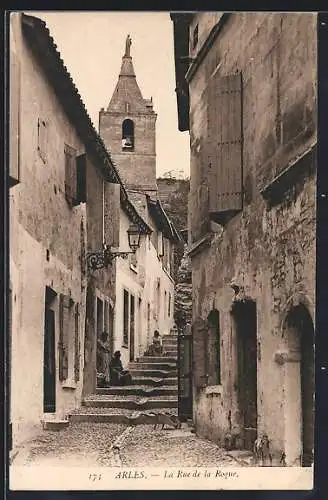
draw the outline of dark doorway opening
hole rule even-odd
[[[214,309],[209,313],[207,320],[208,325],[207,346],[207,368],[206,373],[208,374],[207,385],[217,385],[221,384],[220,352],[220,315],[218,310]]]
[[[44,413],[54,413],[56,410],[56,363],[55,340],[55,320],[54,301],[57,294],[50,287],[46,287],[45,300],[44,338],[44,373],[43,396],[43,409]]]
[[[242,302],[237,302],[233,305],[232,312],[236,329],[237,355],[237,395],[240,418],[240,424],[243,431],[244,446],[251,451],[257,436],[257,331],[256,302],[249,300]]]
[[[129,353],[130,353],[129,357],[130,361],[134,361],[135,355],[134,350],[135,352],[135,299],[133,295],[131,295],[130,298],[130,328],[129,349]]]
[[[307,309],[304,305],[300,304],[292,309],[288,314],[286,321],[288,340],[288,346],[291,352],[300,353],[299,360],[300,360],[299,367],[300,387],[294,389],[299,391],[299,398],[300,426],[299,437],[301,441],[301,466],[306,467],[313,465],[314,431],[314,405],[315,383],[314,337],[314,327],[312,319]],[[288,396],[295,398],[295,393]],[[295,426],[297,421],[295,417]]]
[[[193,407],[192,402],[193,402],[192,387],[192,335],[188,332],[179,332],[178,339],[178,382],[178,413],[180,421],[185,421],[192,418]]]

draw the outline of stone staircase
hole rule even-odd
[[[145,355],[130,363],[129,370],[132,376],[132,386],[97,388],[96,393],[84,398],[81,408],[72,411],[68,416],[70,422],[99,422],[126,423],[127,425],[152,424],[156,422],[158,413],[166,413],[177,415],[178,392],[177,381],[177,335],[168,335],[163,337],[164,356],[154,357]]]

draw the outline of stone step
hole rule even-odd
[[[177,370],[175,369],[169,370],[149,369],[145,369],[142,365],[138,365],[138,368],[134,368],[129,370],[133,379],[135,378],[144,377],[152,377],[159,378],[176,377],[177,375]]]
[[[178,354],[177,350],[173,350],[169,349],[171,350],[166,350],[167,356],[169,357],[173,357],[177,359]]]
[[[165,334],[162,338],[162,340],[170,340],[177,341],[178,337],[178,335],[168,334],[166,336]]]
[[[91,396],[83,400],[83,406],[106,408],[121,408],[133,410],[149,410],[155,408],[176,408],[178,403],[176,396],[158,396],[155,398],[126,396],[122,397],[116,396]]]
[[[177,341],[172,340],[168,339],[168,340],[163,339],[162,344],[164,345],[162,346],[169,347],[177,347]]]
[[[141,386],[133,385],[135,386],[112,387],[100,388],[96,389],[96,395],[133,395],[146,397],[163,396],[165,395],[172,396],[176,395],[178,391],[177,385],[166,386],[158,387],[145,386]]]
[[[130,362],[129,365],[129,370],[140,369],[138,368],[144,369],[148,369],[153,370],[151,369],[161,370],[165,370],[167,371],[176,369],[176,363],[155,362],[145,362],[141,363],[137,362]]]
[[[41,419],[42,426],[44,430],[57,431],[61,430],[68,427],[69,425],[69,420],[63,419],[50,419],[52,420],[43,419],[42,421]]]
[[[176,363],[177,358],[174,356],[157,356],[159,357],[151,356],[143,356],[139,358],[137,358],[137,362],[140,363],[149,363],[147,362],[156,363],[163,363],[161,362],[168,363]]]
[[[142,412],[132,410],[120,409],[106,409],[95,407],[87,407],[75,410],[68,415],[69,421],[71,423],[87,422],[94,423],[119,423],[129,425],[136,425],[149,424],[154,425],[158,420],[158,414],[164,413],[172,415],[177,415],[177,410],[170,408],[154,409],[150,411]]]
[[[143,385],[157,387],[162,387],[163,385],[168,386],[173,386],[177,385],[178,382],[177,377],[173,377],[159,378],[151,377],[135,376],[132,381],[133,385]]]

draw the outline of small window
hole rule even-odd
[[[125,119],[123,122],[122,127],[122,150],[127,151],[131,150],[130,151],[134,149],[134,125],[133,121],[129,119]]]
[[[38,121],[38,151],[41,158],[44,163],[46,163],[47,157],[47,153],[46,155],[47,149],[47,125],[45,121],[39,118]]]
[[[192,44],[192,50],[195,50],[197,46],[198,42],[198,24],[197,24],[194,29],[193,31]]]
[[[171,295],[169,292],[168,307],[168,317],[172,316],[171,315]]]

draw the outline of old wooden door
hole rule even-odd
[[[178,338],[178,414],[181,421],[192,418],[192,335],[185,333],[179,333]]]
[[[56,411],[56,373],[55,350],[55,312],[46,305],[45,312],[44,339],[44,413],[52,413]]]
[[[135,356],[135,299],[133,295],[130,295],[130,325],[129,346],[129,354],[130,352],[129,359],[131,361],[133,361]]]
[[[257,332],[256,309],[256,304],[253,300],[235,304],[234,315],[236,324],[237,342],[237,358],[238,402],[241,424],[245,441],[246,448],[251,449],[257,436]]]

